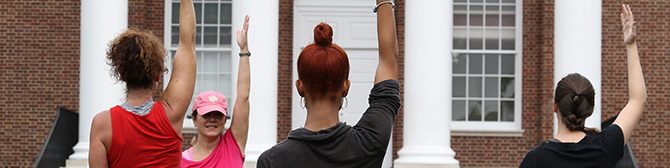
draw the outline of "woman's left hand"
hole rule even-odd
[[[636,33],[636,29],[634,17],[629,5],[625,4],[622,5],[621,21],[623,33],[624,40],[625,44],[632,44],[636,39],[637,34]]]
[[[236,36],[237,34],[237,42],[240,48],[240,52],[243,53],[247,53],[249,52],[248,48],[247,39],[247,34],[249,26],[249,18],[251,18],[247,15],[246,15],[244,20],[243,29],[238,31],[237,30]]]

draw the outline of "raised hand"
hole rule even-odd
[[[625,44],[632,44],[636,39],[636,29],[634,17],[631,10],[629,5],[625,4],[622,4],[622,8],[621,19],[623,34]]]
[[[243,29],[236,32],[237,37],[237,41],[238,45],[240,48],[240,52],[244,53],[248,53],[247,34],[249,26],[249,21],[250,17],[247,15],[246,14],[243,26]]]

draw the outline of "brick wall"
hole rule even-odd
[[[57,106],[61,106],[78,112],[79,60],[79,22],[80,6],[79,1],[31,0],[24,1],[0,1],[0,148],[0,167],[30,167],[40,151],[52,125],[55,118]]]
[[[278,142],[287,138],[288,133],[291,129],[292,119],[292,104],[293,96],[292,84],[293,62],[293,8],[294,0],[279,0],[279,33],[278,40],[279,38],[278,47],[278,77],[277,122],[277,138]]]
[[[164,26],[164,17],[165,13],[164,8],[164,1],[158,0],[128,0],[128,27],[134,27],[153,32],[159,39],[164,40],[163,36]],[[163,84],[162,79],[159,84],[160,85],[154,94],[154,98],[158,99],[163,90]]]
[[[404,44],[405,20],[405,9],[404,5],[406,0],[395,0],[396,5],[395,10],[396,27],[397,31],[398,45],[399,55],[397,60],[398,64],[399,74],[399,79],[401,88],[400,93],[401,98],[401,102],[404,102],[404,63],[405,57],[404,51],[405,42]],[[397,152],[401,149],[403,144],[404,106],[401,106],[395,121],[396,121],[393,130],[393,159],[399,158]]]
[[[602,103],[603,119],[609,118],[617,114],[625,106],[628,96],[626,50],[623,43],[620,19],[621,3],[630,3],[638,26],[638,44],[641,62],[647,88],[648,98],[643,115],[635,131],[630,140],[630,144],[637,159],[637,163],[642,167],[667,167],[670,163],[670,132],[670,56],[670,18],[670,1],[653,0],[637,1],[604,1],[602,8],[602,26],[603,31],[602,46]]]

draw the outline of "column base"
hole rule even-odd
[[[394,163],[394,168],[459,168],[459,165],[457,164],[431,164],[413,163],[396,163],[395,165]]]
[[[256,168],[257,166],[257,161],[255,160],[251,161],[245,161],[243,167],[246,168]]]
[[[68,159],[67,161],[66,159],[66,163],[65,167],[68,168],[87,168],[88,166],[88,161],[85,159]]]
[[[247,144],[245,151],[245,157],[244,168],[256,168],[258,157],[266,150],[271,148],[274,144]]]
[[[449,147],[429,146],[431,147],[404,147],[398,152],[399,158],[394,161],[394,167],[397,168],[459,168],[459,161],[454,158],[455,152]]]

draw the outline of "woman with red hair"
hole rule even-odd
[[[369,99],[369,107],[355,126],[349,126],[339,120],[339,112],[348,93],[350,85],[348,78],[349,72],[349,62],[346,52],[338,45],[332,43],[333,30],[327,23],[321,23],[314,28],[314,43],[305,47],[300,54],[297,62],[298,78],[296,82],[296,87],[307,111],[307,117],[304,127],[294,130],[289,133],[288,139],[267,150],[259,157],[257,166],[261,168],[272,167],[290,167],[294,168],[311,167],[381,167],[385,152],[389,142],[394,121],[400,106],[398,74],[396,59],[398,53],[393,4],[390,0],[378,0],[376,5],[379,52],[379,61]]]

